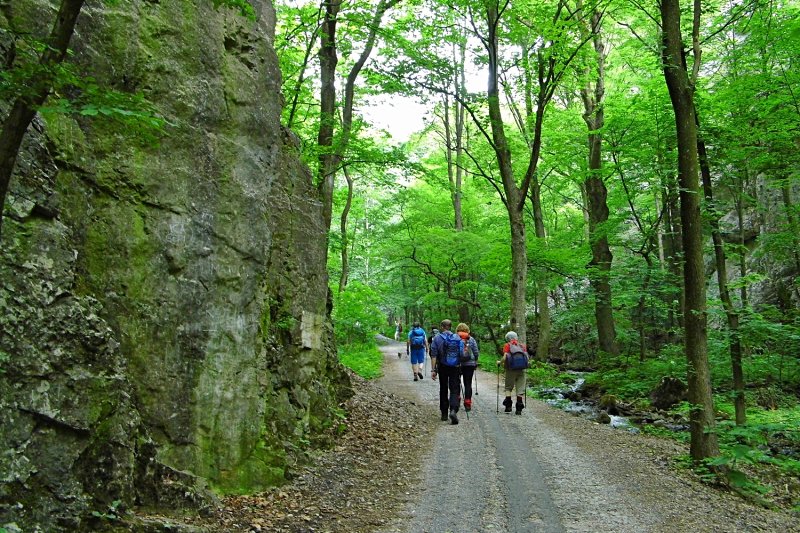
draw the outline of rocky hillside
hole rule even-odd
[[[291,135],[280,128],[280,76],[272,43],[274,12],[270,1],[250,0],[256,11],[255,22],[209,1],[161,2],[125,0],[86,3],[79,18],[69,61],[82,76],[96,78],[98,86],[143,93],[169,123],[157,143],[143,141],[137,133],[101,118],[52,113],[38,115],[28,132],[6,202],[0,256],[0,471],[0,524],[14,522],[25,530],[70,531],[88,528],[86,519],[113,506],[207,506],[213,499],[207,485],[219,492],[247,492],[277,482],[326,428],[331,410],[347,397],[350,385],[336,358],[327,308],[326,244],[320,206],[307,169],[298,164]],[[57,1],[15,0],[0,7],[0,50],[9,66],[21,35],[45,36],[52,24]],[[9,103],[0,102],[3,117]]]

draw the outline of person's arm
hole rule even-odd
[[[501,359],[497,361],[497,366],[500,366],[501,362],[505,362],[505,360],[510,349],[509,344],[510,343],[506,343],[503,348],[503,354]]]
[[[473,353],[475,357],[475,361],[477,365],[479,355],[479,350],[477,342],[474,338],[470,337],[470,342],[472,346]]]

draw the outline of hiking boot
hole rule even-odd
[[[510,397],[506,397],[503,402],[503,404],[505,408],[504,412],[508,413],[512,411],[512,401]]]
[[[465,399],[464,402],[465,411],[471,411],[472,403],[472,399]]]
[[[451,410],[449,414],[449,418],[451,422],[452,425],[457,425],[459,422],[456,411],[452,410]]]
[[[525,407],[525,406],[523,402],[520,398],[518,398],[515,407],[516,409],[515,414],[517,415],[521,415],[522,411]]]
[[[419,380],[423,380],[424,379],[423,377],[423,373],[421,372],[417,375],[419,376]]]
[[[413,381],[416,381],[414,382],[418,381],[418,376],[415,372],[414,376]]]
[[[441,417],[441,421],[446,421],[448,420],[448,416],[447,412],[442,412]]]

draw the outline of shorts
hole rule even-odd
[[[412,348],[410,351],[410,356],[411,364],[423,364],[425,360],[425,348]]]

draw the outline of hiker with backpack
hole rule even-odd
[[[421,327],[419,321],[415,321],[411,330],[408,334],[406,352],[410,356],[412,371],[414,376],[413,381],[422,380],[424,375],[423,371],[426,353],[429,349],[426,333]]]
[[[442,421],[448,421],[448,415],[452,425],[460,423],[457,414],[459,410],[460,374],[460,362],[464,349],[464,344],[459,336],[451,332],[452,322],[446,318],[440,324],[441,332],[434,338],[430,347],[430,353],[432,368],[432,379],[436,380],[440,375],[439,388],[439,401]]]
[[[471,411],[473,394],[472,387],[473,376],[478,363],[479,351],[477,342],[474,338],[470,336],[470,328],[464,323],[459,323],[456,328],[456,332],[464,343],[464,352],[462,356],[460,365],[464,391],[464,407],[467,412]]]
[[[497,361],[498,366],[503,362],[505,369],[505,397],[503,404],[507,413],[512,411],[512,390],[516,390],[516,395],[515,414],[520,416],[525,406],[523,399],[526,389],[526,371],[529,366],[529,361],[527,349],[525,345],[519,343],[518,336],[515,332],[510,331],[505,335],[506,343],[503,348],[503,358]]]
[[[432,344],[433,340],[440,332],[440,331],[435,325],[431,325],[431,333],[428,339],[429,348]]]

